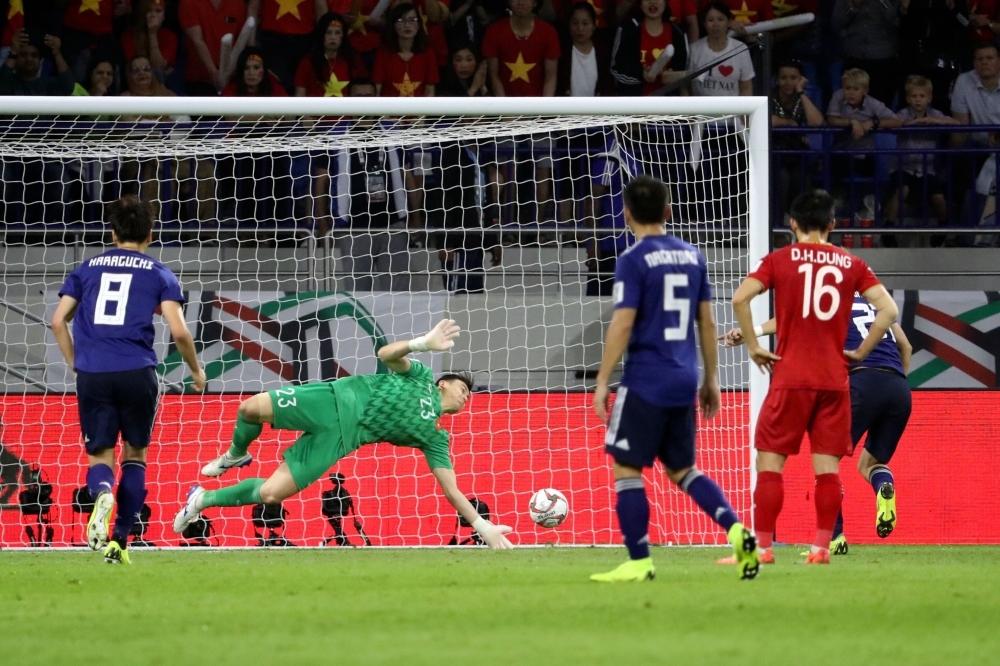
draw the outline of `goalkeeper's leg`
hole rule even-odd
[[[219,457],[207,464],[202,470],[203,475],[211,477],[218,477],[230,469],[249,465],[252,461],[252,457],[248,452],[248,448],[261,434],[264,422],[273,424],[274,413],[269,393],[261,393],[244,400],[239,406],[237,419],[232,436],[231,444],[228,450]]]
[[[283,500],[296,494],[300,490],[296,484],[287,463],[282,463],[268,479],[256,478],[246,479],[236,484],[213,491],[206,491],[200,486],[191,487],[185,505],[175,518],[173,525],[174,533],[181,534],[192,523],[197,520],[203,510],[214,507],[226,507],[259,504],[280,504]]]

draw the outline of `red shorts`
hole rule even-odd
[[[850,454],[852,446],[851,433],[851,408],[849,391],[798,389],[772,389],[768,391],[759,415],[755,433],[755,449],[789,456],[798,454],[804,434],[808,431],[812,453],[842,457]]]

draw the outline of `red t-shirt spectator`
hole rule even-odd
[[[444,23],[440,22],[429,22],[425,9],[425,0],[414,0],[413,3],[417,10],[428,36],[428,43],[435,53],[438,66],[441,67],[446,66],[449,62],[449,49],[445,31]],[[441,3],[450,8],[450,0],[437,0]]]
[[[326,82],[320,82],[317,78],[310,56],[303,58],[296,71],[295,82],[296,88],[305,88],[308,97],[343,97],[349,95],[348,84],[354,78],[368,77],[368,73],[360,59],[355,55],[352,63],[346,58],[339,55],[332,59],[327,58],[324,77]]]
[[[667,45],[673,44],[673,29],[669,23],[664,22],[661,35],[653,36],[648,33],[644,20],[640,25],[640,61],[643,68],[651,66],[660,55]],[[644,81],[643,90],[643,95],[649,95],[663,86],[662,80],[658,79],[652,83]]]
[[[161,27],[157,32],[157,41],[161,54],[171,68],[175,65],[178,49],[178,38],[176,34],[170,30]],[[124,32],[121,39],[122,49],[126,63],[137,55],[133,32],[130,28]]]
[[[972,0],[969,4],[969,15],[983,15],[992,21],[998,19],[998,4],[997,0]],[[987,26],[976,28],[970,26],[969,30],[970,39],[971,43],[992,42],[997,35]]]
[[[404,61],[399,54],[380,48],[376,56],[371,79],[381,86],[381,97],[422,97],[426,95],[426,85],[437,85],[439,80],[437,60],[432,48],[419,53],[414,53],[409,61]]]
[[[278,78],[269,72],[267,74],[270,80],[271,88],[271,92],[270,97],[288,97],[287,92],[280,82]],[[237,88],[235,82],[231,82],[221,91],[221,96],[232,97],[237,97]],[[258,94],[247,94],[246,97],[258,97]]]
[[[733,19],[744,24],[753,24],[768,20],[774,19],[774,11],[770,0],[726,0],[726,3],[732,11]]]
[[[483,58],[497,58],[499,62],[499,77],[503,85],[505,95],[513,97],[528,96],[542,96],[544,91],[544,75],[545,60],[557,60],[561,53],[558,36],[554,28],[543,20],[536,18],[531,34],[525,40],[516,36],[508,19],[502,19],[492,24],[485,33],[482,48]]]
[[[315,8],[313,0],[263,0],[261,8],[261,29],[287,35],[301,35],[310,33],[316,23]]]
[[[221,39],[227,34],[231,34],[236,40],[246,20],[246,6],[243,0],[222,0],[218,11],[209,0],[181,0],[179,11],[180,24],[184,30],[196,26],[201,26],[203,38],[217,68],[221,50]],[[199,57],[189,39],[187,45],[187,61],[185,80],[212,83],[211,76]]]
[[[348,37],[354,49],[360,54],[380,47],[381,43],[380,27],[374,27],[368,24],[367,18],[380,0],[362,0],[356,22],[348,28]],[[327,0],[329,11],[346,15],[353,6],[352,0]],[[382,15],[383,21],[387,16],[390,10],[386,10]]]
[[[669,0],[669,5],[671,13],[671,21],[686,30],[686,25],[684,19],[688,16],[693,15],[697,15],[698,9],[695,0]]]
[[[69,28],[93,34],[102,35],[110,34],[113,29],[113,0],[72,0],[66,8],[63,17],[63,26]]]

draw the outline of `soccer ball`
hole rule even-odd
[[[529,514],[535,523],[546,528],[554,528],[561,524],[568,515],[569,507],[567,498],[558,490],[551,488],[546,488],[538,491],[533,495],[529,505]]]

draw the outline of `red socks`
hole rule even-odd
[[[782,473],[763,471],[758,473],[756,486],[753,497],[754,503],[754,525],[759,547],[763,549],[771,549],[777,519],[783,505],[783,478]],[[830,526],[832,534],[833,523],[831,521]],[[834,511],[834,521],[838,512]],[[837,482],[839,487],[839,478]]]
[[[816,475],[816,485],[814,495],[817,519],[817,534],[813,545],[817,548],[828,549],[838,515],[841,509],[843,493],[841,481],[837,473]]]

